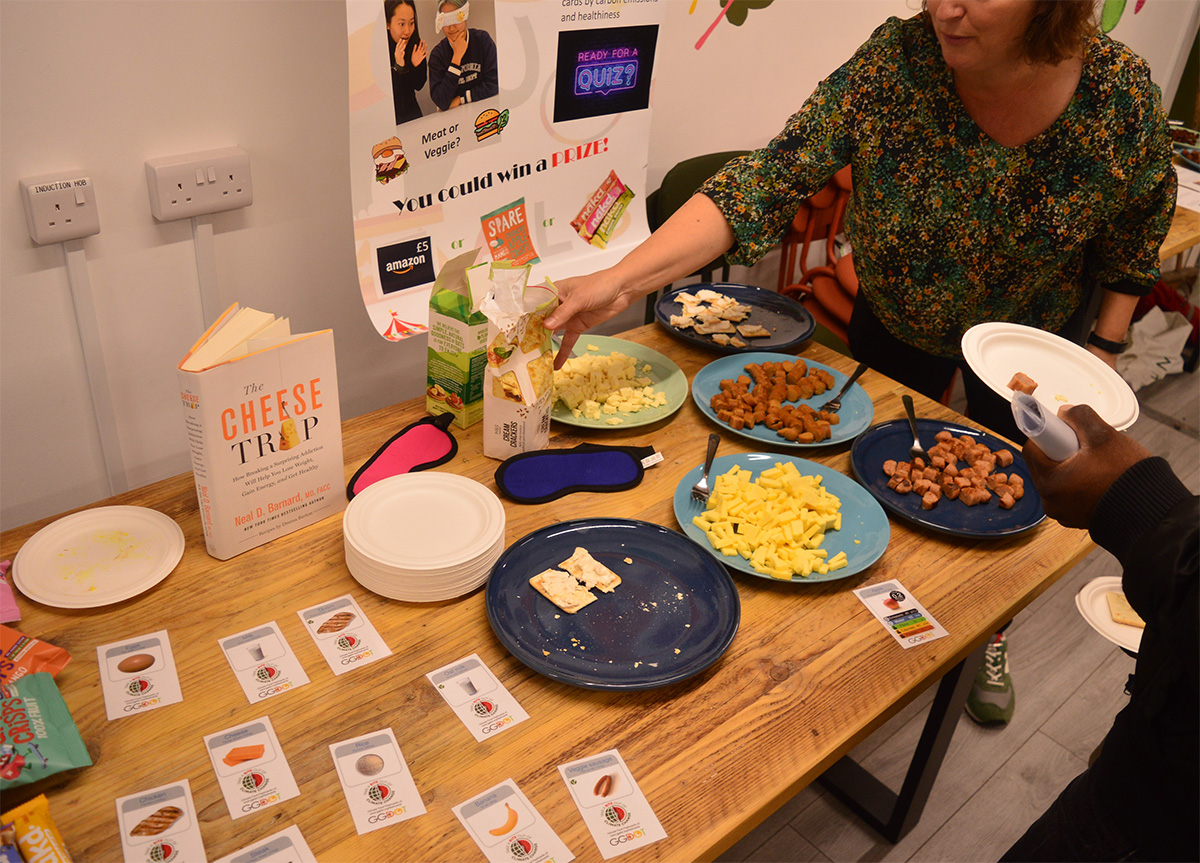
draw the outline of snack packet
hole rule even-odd
[[[71,656],[66,650],[36,638],[29,637],[10,627],[0,624],[0,685],[7,684],[33,672],[43,671],[55,676],[70,660]]]
[[[11,823],[14,831],[16,844],[20,854],[19,860],[41,863],[71,863],[71,859],[56,825],[50,813],[48,801],[44,795],[40,795],[3,814],[0,818],[6,828]]]
[[[516,453],[545,448],[549,441],[550,412],[553,401],[553,346],[549,331],[544,327],[543,320],[558,304],[557,290],[549,280],[544,285],[527,285],[530,267],[516,267],[502,263],[481,265],[468,271],[473,296],[483,293],[479,308],[488,318],[487,374],[484,389],[484,455],[493,458],[504,459]]]
[[[52,676],[45,672],[35,672],[0,688],[0,792],[31,783],[59,772],[93,764]]]
[[[534,250],[526,219],[525,200],[523,197],[480,218],[490,255],[494,261],[506,261],[517,266],[540,263],[540,259]]]

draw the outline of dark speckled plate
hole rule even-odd
[[[652,523],[625,519],[583,519],[558,523],[530,533],[509,547],[495,564],[486,587],[486,605],[489,621],[502,644],[523,663],[549,678],[580,687],[611,690],[640,690],[665,686],[693,676],[716,662],[732,642],[740,621],[740,601],[732,579],[720,563],[684,535]],[[599,598],[574,614],[565,613],[531,587],[528,579],[570,557],[577,546],[587,549],[594,558],[618,574],[623,582],[610,594],[594,591]]]

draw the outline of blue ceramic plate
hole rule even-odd
[[[933,445],[936,433],[945,430],[957,436],[969,435],[993,450],[1005,448],[1014,454],[1014,461],[1004,472],[1018,474],[1025,482],[1025,494],[1010,510],[999,508],[994,497],[988,504],[969,507],[957,500],[941,500],[933,509],[923,510],[919,496],[913,494],[899,495],[887,487],[888,476],[883,473],[882,463],[890,459],[908,461],[912,437],[906,420],[893,420],[876,425],[858,437],[851,448],[851,464],[861,483],[892,513],[906,520],[942,533],[965,537],[988,538],[1015,535],[1031,529],[1045,518],[1040,497],[1035,490],[1028,470],[1018,448],[975,428],[931,419],[917,419],[918,435],[926,449]]]
[[[838,413],[839,423],[833,426],[831,439],[818,443],[789,442],[772,429],[758,423],[753,429],[735,430],[717,417],[710,405],[712,397],[720,392],[720,381],[734,378],[745,373],[745,366],[750,363],[777,362],[797,359],[796,355],[758,352],[719,358],[696,373],[692,383],[692,398],[703,414],[726,430],[765,446],[789,449],[803,449],[827,446],[851,440],[868,427],[873,417],[873,404],[863,388],[855,383],[842,398],[842,406]],[[845,383],[848,376],[828,366],[805,360],[810,368],[824,369],[834,377],[835,385],[832,390],[796,404],[806,403],[815,409],[831,399]]]
[[[532,532],[509,547],[496,562],[487,584],[485,602],[491,626],[502,644],[521,662],[551,679],[588,689],[639,690],[664,686],[695,675],[713,664],[730,645],[740,622],[740,600],[727,571],[682,534],[648,522],[615,518],[566,521]],[[623,582],[609,595],[595,590],[598,599],[574,614],[565,613],[531,587],[528,579],[570,557],[577,546],[586,548],[594,558],[618,574]]]
[[[633,413],[622,412],[597,419],[591,419],[583,416],[575,417],[565,403],[556,398],[551,411],[551,419],[564,424],[601,430],[626,429],[655,423],[672,415],[687,401],[688,383],[686,377],[678,366],[664,355],[645,346],[619,338],[585,334],[578,340],[571,353],[572,358],[590,353],[605,357],[616,351],[637,360],[640,372],[649,364],[650,370],[644,373],[651,381],[655,389],[666,394],[667,404]],[[606,421],[613,417],[621,419],[621,424],[611,424]],[[594,346],[596,350],[590,351],[588,346]],[[559,343],[555,340],[556,352]]]
[[[670,335],[681,340],[716,352],[729,354],[751,351],[779,351],[790,350],[810,338],[816,329],[815,318],[798,302],[776,292],[754,286],[729,283],[701,283],[666,291],[659,299],[655,307],[656,320]],[[758,324],[772,333],[769,337],[746,339],[747,347],[741,348],[729,345],[719,345],[708,335],[697,335],[693,330],[674,327],[670,325],[670,316],[682,314],[682,304],[676,299],[680,292],[694,293],[703,289],[711,289],[734,299],[739,303],[752,307],[748,317],[740,324]]]
[[[809,583],[839,580],[861,572],[880,558],[886,549],[890,538],[890,526],[884,511],[873,497],[857,483],[832,468],[793,456],[774,453],[750,453],[719,456],[714,461],[709,481],[737,465],[751,471],[755,476],[780,462],[792,462],[803,475],[818,475],[822,477],[822,486],[841,500],[842,529],[825,533],[823,546],[831,558],[839,552],[845,552],[849,561],[848,566],[823,575],[814,574],[808,577],[793,576],[792,583]],[[717,560],[740,572],[778,582],[780,580],[754,570],[750,563],[739,555],[727,556],[712,548],[705,533],[692,523],[692,518],[703,511],[703,507],[691,499],[690,490],[701,474],[703,465],[698,465],[686,474],[677,487],[673,500],[675,515],[686,535]]]

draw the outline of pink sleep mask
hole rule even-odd
[[[352,499],[359,492],[376,482],[391,476],[428,469],[446,463],[457,454],[457,442],[447,429],[455,417],[450,413],[444,413],[434,417],[426,417],[409,425],[390,439],[356,471],[347,486],[347,498]]]

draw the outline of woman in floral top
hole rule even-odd
[[[1059,332],[1098,286],[1102,298],[1090,350],[1114,366],[1113,343],[1124,339],[1136,301],[1158,278],[1158,250],[1167,231],[1176,193],[1170,141],[1160,95],[1143,60],[1094,29],[1090,0],[991,0],[987,3],[929,0],[925,12],[908,20],[888,19],[848,62],[826,79],[769,145],[728,164],[648,240],[615,266],[590,276],[561,280],[564,303],[546,324],[566,331],[563,344],[642,297],[725,252],[733,263],[751,264],[778,243],[801,201],[816,192],[846,163],[852,166],[853,194],[846,225],[861,286],[850,328],[850,346],[857,358],[936,399],[959,367],[963,368],[971,416],[997,429],[1015,431],[1007,407],[961,362],[960,337],[967,328],[982,321],[1010,321]]]

